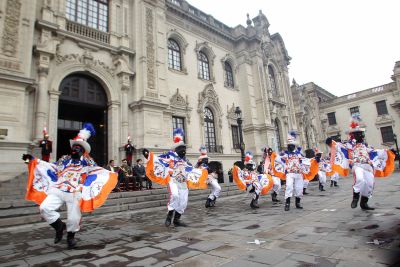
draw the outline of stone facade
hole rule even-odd
[[[366,130],[366,140],[369,145],[378,148],[396,148],[396,145],[390,133],[390,127],[394,135],[399,136],[400,132],[399,122],[400,124],[400,61],[395,64],[392,77],[393,82],[339,97],[337,97],[313,83],[309,83],[302,85],[298,85],[294,80],[291,87],[296,109],[296,115],[298,126],[302,136],[301,138],[303,147],[317,147],[326,152],[325,139],[328,137],[335,137],[344,140],[348,140],[348,131],[351,112],[358,112],[360,115]],[[389,130],[387,137],[390,140],[385,140],[382,133],[385,129]],[[334,120],[329,121],[328,114],[333,114]],[[377,105],[381,104],[379,111]]]
[[[204,109],[210,110],[214,118],[216,149],[208,156],[222,162],[225,173],[240,156],[240,151],[233,145],[232,126],[237,126],[234,110],[238,105],[243,112],[243,132],[246,149],[254,152],[256,161],[260,160],[262,146],[271,146],[277,149],[286,146],[286,134],[288,130],[299,131],[303,146],[321,144],[325,137],[326,122],[325,113],[342,103],[333,95],[313,84],[290,86],[288,70],[290,59],[281,36],[277,33],[270,34],[268,21],[262,11],[251,20],[248,15],[246,26],[229,27],[183,0],[118,0],[108,1],[108,31],[101,31],[68,19],[67,0],[40,0],[35,1],[9,0],[0,0],[0,111],[0,161],[1,171],[23,170],[20,154],[28,152],[38,155],[37,143],[42,137],[42,127],[47,127],[54,145],[52,159],[56,159],[60,127],[61,85],[65,78],[75,74],[95,80],[103,89],[107,100],[105,110],[95,115],[105,116],[103,130],[106,146],[103,161],[114,158],[118,163],[124,156],[123,147],[129,134],[137,149],[146,148],[158,152],[168,150],[172,144],[173,118],[181,118],[184,125],[189,159],[196,161],[200,145],[206,143]],[[168,40],[172,40],[179,45],[181,58],[179,69],[170,68],[168,60]],[[399,109],[398,91],[400,79],[395,73],[396,86],[388,88],[388,109]],[[202,79],[198,58],[201,54],[206,55],[209,61],[209,77]],[[227,81],[226,62],[232,69],[233,85]],[[399,115],[392,115],[393,126]],[[318,99],[320,105],[312,104]]]

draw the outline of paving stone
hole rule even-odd
[[[241,259],[251,261],[257,262],[265,264],[276,264],[290,256],[291,254],[287,252],[284,252],[276,250],[272,250],[262,249],[262,248],[255,251],[252,251],[245,255],[241,257]]]
[[[223,267],[245,267],[243,266],[250,267],[262,267],[271,266],[269,265],[256,262],[247,261],[247,260],[236,259],[236,260],[231,261],[220,266]]]
[[[55,252],[57,253],[52,253],[41,255],[36,256],[27,258],[26,261],[29,265],[41,264],[55,260],[59,260],[65,257],[66,255],[66,254],[59,252]]]
[[[141,260],[133,262],[127,265],[129,267],[133,267],[138,266],[136,267],[142,266],[161,267],[167,266],[172,264],[175,262],[171,261],[160,261],[152,257],[148,257],[148,258]]]
[[[153,247],[162,248],[160,249],[170,250],[179,247],[186,246],[187,244],[187,243],[176,240],[173,240],[169,241],[153,245]]]
[[[177,267],[198,266],[206,266],[208,267],[219,266],[225,263],[229,262],[229,260],[228,259],[210,255],[204,254],[202,254],[197,256],[191,257],[187,259],[177,263],[172,266]]]
[[[139,241],[125,244],[124,246],[129,247],[135,249],[141,248],[143,247],[150,246],[154,244],[154,242],[152,242],[145,240],[141,240]]]
[[[16,261],[12,261],[4,263],[0,263],[0,267],[22,267],[29,266],[27,262],[23,260],[18,260]]]
[[[126,258],[118,255],[113,255],[108,257],[103,258],[93,261],[89,262],[92,264],[96,266],[106,265],[109,266],[115,266],[119,263],[130,261]]]
[[[150,247],[145,247],[137,249],[124,253],[123,254],[128,256],[130,257],[141,258],[145,257],[161,252],[161,250]]]
[[[224,244],[220,242],[210,241],[201,241],[192,245],[188,246],[189,248],[199,250],[205,252],[212,250],[213,250],[224,245]]]

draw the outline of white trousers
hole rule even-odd
[[[209,184],[211,188],[211,192],[208,198],[211,198],[209,199],[214,200],[218,198],[221,191],[221,187],[216,179],[211,179],[213,180],[210,180]]]
[[[306,188],[307,189],[309,184],[309,180],[305,179],[303,181],[303,188]]]
[[[353,188],[354,192],[358,193],[362,196],[368,197],[369,199],[372,195],[374,186],[374,175],[372,171],[369,171],[361,167],[355,166],[354,165],[353,170],[354,183]]]
[[[42,217],[50,224],[54,223],[61,215],[56,211],[65,203],[67,208],[67,220],[66,222],[67,232],[76,232],[80,230],[81,215],[80,204],[81,194],[80,192],[72,193],[65,192],[60,190],[56,188],[51,188],[47,196],[40,206],[40,212]]]
[[[335,172],[331,177],[331,181],[338,182],[339,180],[339,174]]]
[[[303,177],[302,174],[290,173],[289,172],[286,176],[286,184],[285,199],[289,197],[292,197],[293,194],[293,192],[295,197],[301,197],[303,194]],[[307,182],[309,181],[305,180],[304,181],[308,181]]]
[[[185,208],[186,210],[188,199],[188,194],[189,192],[186,186],[184,186],[179,183],[174,181],[170,181],[168,184],[168,189],[170,194],[170,198],[168,204],[167,203],[168,211],[174,210],[179,213],[183,215]]]
[[[273,184],[273,191],[278,194],[280,192],[281,186],[281,181],[278,177],[272,176]]]
[[[322,171],[318,171],[318,175],[320,184],[323,186],[325,186],[326,182],[326,172]]]

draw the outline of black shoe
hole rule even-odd
[[[210,207],[214,207],[216,202],[216,198],[214,195],[215,199],[210,202]]]
[[[173,214],[174,216],[174,210],[170,210],[172,211],[168,211],[167,217],[165,221],[165,226],[168,227],[171,225]]]
[[[255,191],[255,187],[253,185],[249,192],[250,193],[254,193]]]
[[[308,195],[310,193],[306,192],[306,188],[303,188],[303,195]]]
[[[207,198],[205,205],[206,208],[209,208],[211,205],[212,200],[209,198]]]
[[[181,214],[177,212],[175,212],[175,216],[173,222],[175,227],[187,227],[187,224],[186,224],[180,220]]]
[[[333,187],[334,181],[332,181],[331,180],[330,187]]]
[[[280,202],[277,198],[277,193],[274,191],[272,194],[271,192],[272,202],[276,203]]]
[[[334,180],[334,185],[335,187],[339,187],[336,180],[335,182]]]
[[[57,219],[54,223],[50,224],[54,229],[55,229],[56,233],[54,241],[55,244],[59,243],[62,239],[64,230],[66,229],[66,224],[61,221],[61,219]]]
[[[356,208],[360,197],[360,193],[357,193],[353,192],[353,199],[351,203],[351,208],[354,208],[352,209]]]
[[[67,235],[67,239],[68,249],[72,249],[76,248],[77,242],[74,237],[75,237],[75,233],[73,232],[68,232]]]
[[[303,209],[303,208],[300,203],[301,199],[300,197],[296,197],[296,201],[295,205],[297,209]]]
[[[290,197],[286,198],[285,206],[284,210],[287,211],[291,210],[290,209]]]
[[[320,191],[327,191],[325,190],[323,185],[320,186]]]
[[[369,199],[368,197],[362,196],[361,197],[360,206],[362,210],[375,210],[375,208],[369,207],[367,203]]]

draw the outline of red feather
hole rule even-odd
[[[183,139],[179,136],[176,136],[174,139],[174,143],[177,143],[181,141]]]

